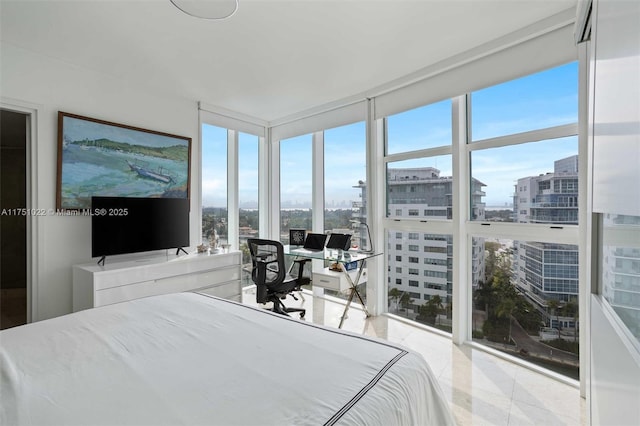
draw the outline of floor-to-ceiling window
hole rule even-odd
[[[265,127],[245,120],[237,120],[202,108],[200,112],[201,120],[201,195],[202,205],[201,218],[202,246],[208,247],[214,253],[229,250],[240,250],[243,254],[243,286],[252,284],[247,272],[251,269],[250,255],[246,243],[247,238],[258,237],[261,230],[260,223],[266,223],[264,210],[258,206],[266,186],[266,181],[260,155],[265,152]]]
[[[386,217],[398,222],[398,226],[391,226],[386,231],[387,289],[388,311],[451,332],[453,238],[451,232],[453,175],[451,150],[452,144],[452,100],[445,100],[389,116],[385,120]]]
[[[201,181],[202,199],[202,243],[213,249],[228,244],[227,178],[227,129],[204,123],[201,128],[202,136],[202,177]]]
[[[364,121],[329,129],[323,131],[323,139],[324,179],[323,185],[324,195],[324,231],[330,233],[345,233],[351,235],[351,247],[355,250],[365,247],[369,244],[366,229],[361,223],[366,223],[366,187],[365,183],[367,174],[366,163],[366,125]],[[361,278],[359,288],[359,292],[366,302],[366,278]],[[338,297],[347,298],[347,294],[325,290],[325,292]]]
[[[363,204],[363,193],[361,189],[366,178],[366,134],[364,121],[327,130],[323,133],[324,154],[324,196],[325,200],[324,219],[324,230],[330,232],[353,232],[354,225],[353,221],[361,218],[358,214]],[[357,246],[359,239],[359,232],[357,232],[353,241]]]
[[[357,249],[363,244],[369,244],[366,229],[360,222],[366,223],[367,169],[367,151],[366,102],[357,102],[346,106],[321,113],[317,115],[283,123],[273,127],[271,133],[275,157],[279,163],[274,181],[278,181],[279,193],[272,193],[273,213],[278,216],[272,222],[273,228],[278,227],[277,238],[285,244],[289,244],[289,230],[301,229],[307,232],[326,233],[348,233],[352,235],[351,246]],[[315,261],[307,268],[322,274],[330,266],[329,262]],[[318,286],[315,295],[323,294],[322,287]],[[341,293],[331,293],[336,296],[343,297]],[[361,295],[367,293],[362,286]]]
[[[385,170],[386,239],[388,308],[390,312],[448,331],[452,330],[455,285],[465,286],[468,310],[463,317],[469,321],[469,337],[484,345],[519,356],[577,379],[579,330],[578,325],[578,208],[579,168],[577,127],[578,115],[578,64],[573,62],[468,93],[459,97],[455,106],[448,99],[385,117]],[[464,245],[466,263],[458,283],[454,283],[454,241]],[[462,155],[452,155],[452,139],[454,144],[463,144]],[[452,229],[463,224],[463,234],[456,240]],[[457,190],[467,194],[459,198],[456,205]],[[455,219],[456,207],[460,216]]]
[[[259,148],[260,138],[257,136],[240,132],[238,136],[238,225],[239,245],[240,249],[243,253],[243,264],[248,264],[251,262],[250,255],[247,244],[247,239],[252,238],[257,238],[259,235],[259,225],[260,213],[258,201],[259,199]]]
[[[312,203],[313,185],[312,170],[313,166],[312,145],[312,133],[280,141],[280,240],[285,244],[289,244],[289,229],[301,229],[309,231],[312,229]]]
[[[573,62],[470,93],[468,110],[470,142],[467,146],[470,158],[470,174],[472,181],[481,182],[483,202],[471,208],[470,220],[485,228],[470,227],[474,244],[483,248],[482,276],[468,284],[472,299],[471,310],[473,341],[526,359],[577,379],[579,362],[578,316],[579,276],[577,235],[578,213],[579,164],[577,128],[578,114],[578,64]],[[472,201],[477,193],[472,184],[469,196]]]

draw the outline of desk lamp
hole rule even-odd
[[[354,224],[364,225],[366,227],[368,236],[368,243],[369,249],[365,250],[360,247],[359,251],[363,253],[373,253],[374,251],[372,237],[371,239],[370,229],[368,225],[365,221],[362,221],[357,219],[353,219],[349,221]]]

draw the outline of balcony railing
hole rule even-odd
[[[536,203],[531,203],[530,207],[535,208],[568,208],[577,210],[578,206],[574,203],[558,202],[538,202]]]

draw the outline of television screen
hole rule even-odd
[[[92,257],[141,252],[174,248],[189,247],[189,199],[183,198],[143,198],[121,197],[92,197]]]

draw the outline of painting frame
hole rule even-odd
[[[58,111],[58,148],[56,194],[56,208],[60,210],[75,210],[90,209],[92,196],[101,196],[190,198],[191,160],[192,139],[188,137],[127,125],[60,111]]]

